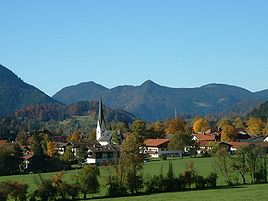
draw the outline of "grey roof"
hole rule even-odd
[[[103,145],[99,145],[96,144],[88,146],[89,150],[93,152],[119,152],[120,148],[119,150],[119,146],[110,144],[102,146]]]
[[[107,142],[111,142],[112,137],[113,133],[113,131],[111,130],[105,130],[102,134],[102,135],[98,141],[105,142],[103,141]]]
[[[243,140],[245,142],[253,142],[254,143],[263,142],[264,140],[267,136],[257,136],[259,137],[255,137]]]

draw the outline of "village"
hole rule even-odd
[[[191,133],[191,143],[179,149],[173,149],[168,146],[174,134],[164,134],[162,138],[148,138],[143,140],[140,150],[144,156],[144,161],[148,161],[148,159],[153,158],[160,159],[170,157],[184,157],[182,156],[198,157],[209,156],[211,151],[216,145],[225,148],[229,154],[235,154],[235,151],[240,147],[249,145],[253,145],[264,148],[268,152],[268,135],[257,135],[253,136],[248,134],[245,130],[240,129],[236,129],[234,135],[235,136],[232,141],[225,141],[221,139],[221,131],[219,127],[218,131],[213,131],[212,129],[202,132]],[[84,165],[89,164],[93,164],[104,165],[116,163],[120,156],[120,146],[129,133],[121,133],[120,130],[116,131],[108,130],[106,127],[106,123],[104,117],[102,99],[99,102],[99,110],[96,131],[96,139],[92,141],[89,141],[86,135],[80,135],[73,140],[68,140],[67,136],[51,136],[51,146],[53,149],[52,154],[61,156],[70,151],[71,155],[68,160],[74,162],[78,162],[78,158],[81,158],[80,164]],[[36,167],[32,159],[35,158],[35,154],[30,145],[20,145],[23,162],[20,164],[20,168],[27,172],[31,172],[36,171],[31,167]],[[15,146],[15,142],[9,142],[6,140],[0,140],[0,146],[11,145]],[[115,141],[114,134],[116,137],[116,143]]]

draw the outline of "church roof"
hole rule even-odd
[[[102,134],[101,138],[97,141],[105,142],[103,141],[107,142],[111,142],[112,137],[113,133],[113,131],[111,130],[105,130]]]
[[[104,116],[103,105],[102,100],[100,97],[99,106],[98,121],[100,125],[100,127],[104,126],[104,128],[106,128],[106,124]]]
[[[93,152],[119,152],[119,146],[111,144],[105,145],[93,144],[95,145],[92,145],[88,146],[89,150]]]

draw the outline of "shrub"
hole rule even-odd
[[[203,176],[198,175],[196,176],[195,177],[195,184],[197,189],[204,189],[206,186],[207,181],[206,180]]]
[[[108,196],[113,197],[117,197],[127,195],[127,188],[119,181],[118,177],[114,176],[110,176],[108,179],[107,186],[108,184],[108,193],[107,191]]]
[[[165,189],[165,179],[163,175],[161,174],[159,175],[155,175],[146,182],[145,183],[145,188],[147,193],[154,193],[163,192]]]
[[[210,188],[215,188],[217,185],[217,177],[218,179],[217,173],[213,172],[211,172],[206,179],[207,183],[207,187]]]
[[[167,154],[162,154],[158,157],[162,160],[166,160],[167,158]]]

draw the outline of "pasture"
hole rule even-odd
[[[173,193],[167,193],[148,195],[131,197],[117,198],[112,200],[155,200],[153,201],[162,200],[208,200],[215,200],[216,197],[218,201],[219,200],[268,200],[268,196],[267,192],[268,184],[260,185],[245,185],[232,188],[227,187],[223,177],[218,171],[218,177],[217,184],[219,187],[218,189],[197,191],[197,190]],[[175,175],[179,175],[186,167],[192,161],[198,174],[203,176],[207,176],[211,172],[216,170],[213,158],[172,158],[165,161],[161,160],[148,162],[144,163],[143,175],[145,180],[151,176],[158,174],[162,171],[164,175],[166,174],[168,169],[169,163],[171,161],[173,165],[173,170]],[[36,186],[35,180],[39,178],[38,174],[26,174],[20,175],[4,176],[0,177],[0,181],[9,181],[13,180],[25,183],[29,185],[29,194],[35,190]],[[101,192],[93,196],[95,197],[101,197],[105,196],[107,191],[106,182],[110,167],[105,166],[101,166],[100,169],[101,176],[100,177],[101,188]],[[71,184],[74,180],[75,175],[79,173],[79,170],[70,170],[64,172],[64,179]],[[47,178],[57,173],[53,172],[51,173],[43,173],[40,175],[44,178]],[[101,199],[104,200],[111,200],[110,198],[108,199]]]

